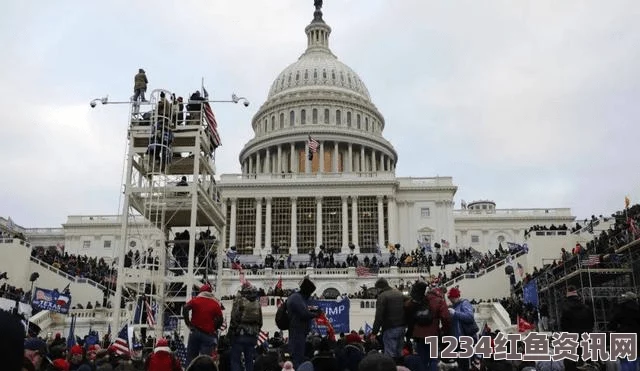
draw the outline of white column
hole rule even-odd
[[[374,150],[372,150],[371,153],[371,170],[372,172],[376,172],[378,171],[377,166],[377,152]]]
[[[229,235],[230,233],[229,240],[229,245],[231,246],[235,246],[236,244],[236,230],[237,208],[237,199],[232,197],[231,202],[230,224]]]
[[[357,196],[353,196],[352,199],[352,243],[356,246],[356,250],[353,252],[359,253],[360,249],[359,247],[358,224],[358,207]]]
[[[254,243],[255,244],[254,249],[254,255],[259,255],[260,250],[262,246],[262,239],[261,241],[262,236],[261,232],[262,224],[262,198],[256,198],[256,223]]]
[[[349,172],[353,172],[353,146],[350,142],[348,145],[348,161],[346,171]]]
[[[261,170],[262,170],[260,164],[261,166],[260,161],[261,163],[260,153],[258,150],[256,153],[256,174],[260,174]]]
[[[391,157],[387,156],[386,161],[386,165],[387,163],[386,167],[387,171],[391,171]]]
[[[304,155],[305,161],[305,173],[311,173],[311,161],[310,161],[308,156],[309,150],[308,141],[305,141],[305,151]]]
[[[394,244],[399,243],[397,234],[398,220],[398,212],[394,196],[388,196],[387,201],[388,199],[388,217],[389,243]]]
[[[322,215],[322,198],[323,197],[320,196],[316,197],[316,248],[321,244],[322,244],[323,239],[322,238],[323,227],[322,222],[323,224]]]
[[[290,251],[289,249],[290,254],[298,254],[297,245],[297,200],[294,196],[291,199],[291,236]]]
[[[248,160],[249,168],[249,173],[253,173],[255,172],[253,168],[253,156],[249,156]]]
[[[247,174],[248,172],[248,165],[247,161],[244,161],[242,164],[242,172],[243,174]]]
[[[332,164],[332,171],[335,173],[339,172],[338,171],[339,165],[338,167],[339,157],[339,143],[336,141],[334,141],[333,153]]]
[[[296,171],[297,161],[296,162],[295,149],[295,143],[291,143],[290,148],[290,168],[289,168],[292,172]]]
[[[269,174],[273,173],[271,165],[271,158],[270,149],[268,148],[266,149],[265,160],[265,167],[264,172],[268,174]]]
[[[318,174],[323,173],[325,169],[324,165],[325,165],[324,146],[324,141],[321,141],[320,144],[320,149],[319,147],[320,152],[319,154],[320,156],[319,161],[319,165]]]
[[[284,170],[283,166],[282,155],[282,147],[283,146],[279,145],[277,147],[277,167],[275,171],[276,173],[280,174]]]
[[[360,149],[360,169],[359,167],[360,172],[362,172],[366,171],[365,168],[366,164],[365,163],[365,151],[364,146],[361,146]]]
[[[384,215],[383,200],[383,196],[378,196],[377,199],[378,222],[378,243],[381,249],[385,246],[384,233]]]
[[[349,253],[349,249],[348,247],[349,243],[348,226],[348,203],[347,205],[348,197],[346,196],[342,196],[342,249],[341,253]]]
[[[267,251],[271,251],[272,241],[272,232],[271,228],[272,220],[272,199],[270,198],[266,198],[266,202],[265,229],[266,227],[265,236],[265,246],[267,250]]]

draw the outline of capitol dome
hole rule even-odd
[[[307,48],[297,61],[285,68],[276,78],[271,86],[267,98],[253,118],[252,125],[255,135],[242,149],[239,158],[244,174],[318,173],[393,172],[397,161],[397,154],[392,145],[382,135],[385,124],[384,118],[372,102],[369,92],[362,80],[350,67],[338,60],[328,47],[331,28],[322,18],[322,2],[316,0],[314,18],[305,29]],[[309,156],[309,144],[311,137],[318,148],[310,148],[317,151],[318,156]]]

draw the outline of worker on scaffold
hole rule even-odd
[[[185,304],[182,312],[185,323],[191,330],[189,336],[187,346],[187,365],[199,355],[206,355],[211,356],[217,345],[217,331],[223,323],[223,318],[222,307],[212,292],[212,287],[206,283],[199,288],[199,294]],[[191,311],[191,317],[188,315]]]
[[[140,68],[138,72],[134,77],[134,94],[132,98],[131,98],[134,103],[134,114],[139,114],[139,101],[146,102],[145,93],[147,89],[148,80],[144,69]]]

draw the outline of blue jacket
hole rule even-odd
[[[290,295],[286,302],[288,314],[289,312],[290,327],[289,331],[296,331],[304,333],[306,335],[310,329],[310,320],[315,318],[315,314],[309,311],[307,301],[298,291]]]
[[[452,332],[455,337],[459,337],[464,335],[472,337],[477,340],[477,333],[479,330],[474,317],[474,308],[468,300],[464,299],[452,306],[455,312],[452,316]]]

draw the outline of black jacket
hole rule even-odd
[[[586,332],[591,333],[594,328],[594,322],[593,311],[590,305],[584,304],[580,298],[576,296],[568,297],[562,307],[562,312],[560,322],[560,330],[571,333],[576,333],[580,334]]]

